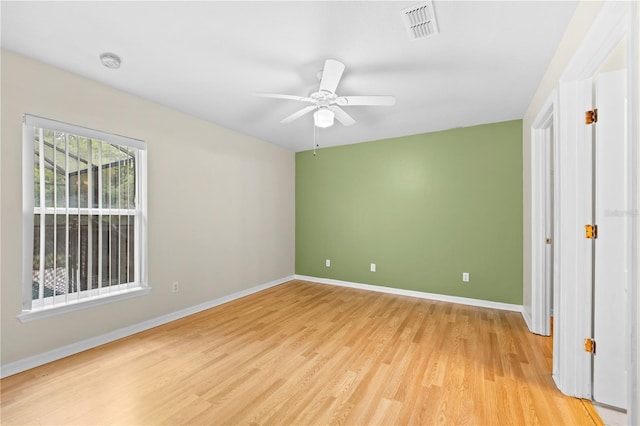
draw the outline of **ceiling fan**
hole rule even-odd
[[[319,90],[306,97],[282,94],[258,93],[259,96],[299,101],[311,104],[283,119],[280,123],[289,123],[314,110],[314,125],[321,128],[326,128],[334,125],[334,117],[345,126],[355,125],[355,120],[340,107],[350,106],[389,106],[395,104],[395,98],[391,96],[340,96],[335,93],[345,68],[344,64],[336,60],[327,59],[321,73]]]

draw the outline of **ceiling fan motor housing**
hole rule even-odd
[[[321,102],[325,102],[328,104],[332,103],[337,99],[337,95],[334,93],[332,93],[322,90],[312,93],[311,93],[309,97],[314,100],[320,104]]]

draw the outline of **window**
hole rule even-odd
[[[24,220],[23,313],[20,320],[48,316],[56,311],[64,311],[148,292],[146,284],[146,264],[144,257],[146,211],[145,142],[29,115],[25,115],[23,134],[24,181],[23,186]]]

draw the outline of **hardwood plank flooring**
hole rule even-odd
[[[564,396],[556,389],[551,377],[551,338],[530,334],[520,314],[516,313],[317,284],[295,280],[191,316],[1,380],[1,424],[94,424],[161,425],[196,424],[346,425],[465,424],[479,425],[518,424],[588,425],[602,423],[589,402]]]

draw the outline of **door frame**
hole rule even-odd
[[[554,89],[531,125],[531,164],[532,169],[531,192],[532,196],[531,209],[531,281],[532,285],[531,318],[525,318],[529,324],[529,328],[533,333],[546,336],[550,335],[551,295],[551,289],[546,278],[547,271],[546,238],[550,237],[546,233],[545,225],[549,207],[547,203],[549,157],[547,149],[551,141],[557,141],[558,121],[558,99],[557,90]],[[551,144],[553,151],[553,169],[557,168],[556,160],[557,156],[556,143]],[[553,186],[553,205],[557,203],[558,188],[554,179]],[[557,262],[555,252],[552,261],[555,266]],[[557,229],[556,217],[554,213],[554,229]],[[556,282],[555,267],[553,281]],[[555,244],[555,239],[551,244]]]
[[[584,224],[590,223],[591,173],[590,150],[586,151],[591,141],[591,128],[580,123],[584,116],[584,106],[591,101],[583,91],[600,66],[623,38],[627,38],[627,84],[629,96],[627,106],[628,128],[627,139],[629,156],[627,165],[629,188],[627,212],[632,237],[625,250],[629,260],[627,335],[630,341],[628,359],[628,418],[631,424],[639,418],[637,385],[639,369],[634,355],[637,343],[637,298],[638,214],[637,152],[638,142],[638,59],[639,43],[638,39],[639,9],[637,2],[625,2],[607,1],[603,6],[598,16],[562,75],[558,87],[559,125],[559,144],[556,175],[560,192],[556,206],[559,230],[556,234],[556,251],[559,262],[559,287],[556,316],[559,339],[554,340],[554,380],[563,393],[583,398],[591,398],[591,354],[584,352],[582,344],[584,338],[591,337],[592,306],[591,255],[590,245],[583,235]],[[555,363],[556,351],[560,362]]]

